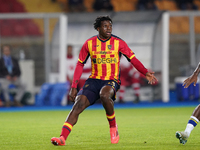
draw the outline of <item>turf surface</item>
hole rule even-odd
[[[185,145],[179,144],[179,141],[175,137],[175,132],[178,130],[184,130],[188,120],[195,107],[174,107],[172,108],[131,108],[121,109],[119,108],[115,109],[116,118],[119,130],[120,140],[118,144],[111,144],[110,141],[109,128],[104,109],[89,109],[84,111],[80,116],[77,124],[73,128],[66,142],[66,146],[55,146],[51,144],[50,139],[55,136],[59,137],[60,132],[65,119],[69,112],[69,110],[55,111],[34,111],[12,112],[0,112],[0,150],[52,150],[57,149],[62,150],[114,150],[141,150],[145,149],[152,150],[158,149],[159,150],[195,150],[200,149],[200,145],[199,141],[200,137],[200,128],[197,126],[193,131],[188,141]]]

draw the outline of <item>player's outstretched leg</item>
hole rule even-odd
[[[199,121],[200,115],[200,105],[198,105],[193,112],[193,113],[188,122],[186,127],[185,131],[182,132],[178,131],[176,133],[176,138],[178,138],[180,142],[180,143],[185,144],[191,133],[194,128],[195,127],[196,127]]]
[[[186,143],[189,136],[187,132],[183,131],[184,132],[178,131],[176,133],[176,138],[179,139],[180,143],[185,144]]]
[[[64,124],[63,125],[61,133],[59,138],[54,137],[50,139],[52,144],[57,146],[61,146],[65,145],[65,142],[71,131],[73,127],[76,123],[78,119],[79,114],[86,108],[90,105],[90,104],[88,100],[86,96],[85,98],[84,94],[83,96],[78,96],[74,105],[73,106],[73,107],[68,116]]]

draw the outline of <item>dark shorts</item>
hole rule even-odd
[[[112,98],[113,102],[116,98],[116,93],[120,87],[118,83],[112,80],[106,80],[94,79],[88,78],[90,79],[87,79],[84,85],[80,90],[77,95],[85,95],[88,99],[90,103],[90,105],[93,105],[99,98],[100,100],[100,92],[101,88],[105,86],[106,85],[111,86],[115,92],[115,93]]]

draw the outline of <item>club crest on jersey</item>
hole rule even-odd
[[[108,49],[111,50],[112,46],[113,45],[108,45]]]
[[[88,87],[89,85],[90,84],[86,84],[85,87]]]

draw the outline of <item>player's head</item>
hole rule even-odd
[[[95,20],[94,24],[94,28],[98,31],[98,29],[97,28],[101,26],[101,22],[104,21],[110,21],[112,25],[112,19],[108,16],[98,16]]]
[[[106,39],[110,37],[112,32],[112,21],[110,17],[108,16],[100,16],[98,17],[97,17],[94,23],[94,27],[99,33],[99,37],[103,39]]]

